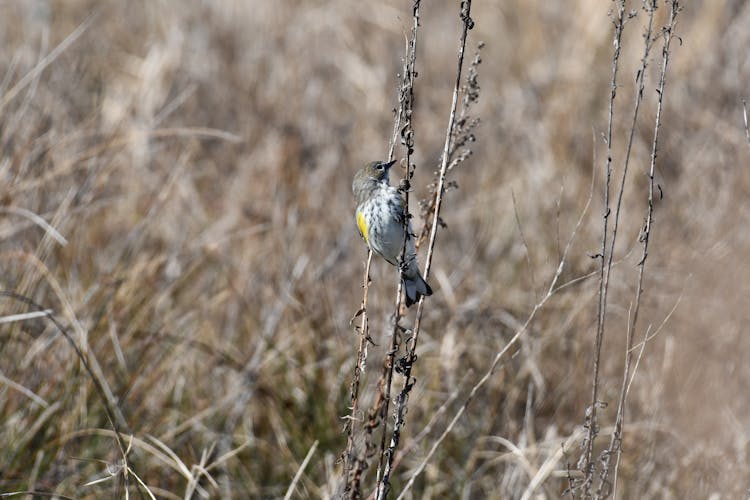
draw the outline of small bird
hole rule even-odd
[[[407,217],[404,198],[397,188],[389,185],[389,170],[396,160],[388,162],[377,161],[370,162],[355,175],[352,185],[353,193],[357,204],[356,213],[356,221],[360,234],[371,249],[392,265],[399,266],[405,291],[407,308],[418,301],[421,296],[428,296],[432,294],[432,290],[421,275],[416,259],[416,250],[411,225]],[[403,261],[398,261],[404,247],[404,237],[406,237],[406,244]],[[406,223],[408,231],[403,230]]]

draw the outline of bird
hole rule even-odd
[[[406,202],[400,191],[389,184],[389,170],[397,161],[373,161],[368,163],[355,174],[352,186],[353,195],[357,204],[355,214],[357,227],[360,234],[370,249],[390,264],[399,268],[405,292],[405,303],[408,307],[420,300],[420,297],[432,295],[432,290],[422,276],[417,263],[414,236],[407,212]],[[400,261],[402,250],[404,254]]]

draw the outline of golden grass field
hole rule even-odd
[[[44,316],[0,324],[0,494],[26,492],[72,498],[266,498],[328,498],[340,492],[344,424],[359,337],[349,321],[360,307],[366,249],[354,224],[351,179],[360,164],[387,156],[406,38],[411,27],[411,1],[175,1],[0,1],[0,287],[49,308],[81,352]],[[407,498],[555,498],[568,488],[567,468],[575,469],[591,394],[599,283],[597,253],[601,247],[607,114],[612,61],[612,1],[475,0],[466,63],[483,40],[479,98],[471,113],[480,119],[472,156],[449,174],[459,187],[446,192],[430,278],[435,294],[426,300],[408,410],[390,495],[396,497],[478,382],[545,293],[579,217],[584,214],[559,279],[562,287],[547,301],[416,478]],[[628,394],[616,498],[746,498],[750,489],[750,151],[741,100],[750,97],[750,1],[684,2],[667,72],[655,180],[664,197],[657,197],[635,342],[649,334]],[[650,57],[619,224],[601,359],[598,454],[609,443],[620,391],[628,320],[634,308],[661,55],[660,38]],[[454,79],[460,26],[457,1],[422,1],[416,66],[412,210],[417,229],[423,224],[416,201],[425,196],[441,157]],[[636,15],[625,26],[613,125],[613,186],[620,181],[647,16],[639,1],[629,2]],[[371,345],[361,389],[361,407],[372,405],[388,336],[397,276],[392,267],[374,259],[368,305]],[[105,398],[130,450],[126,470],[104,407]],[[34,307],[3,295],[0,317],[36,311]],[[365,498],[375,486],[375,464],[362,479]],[[654,23],[663,27],[670,9],[660,0]]]

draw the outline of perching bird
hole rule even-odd
[[[399,266],[405,291],[407,307],[418,301],[421,296],[428,296],[432,294],[432,290],[421,275],[416,259],[416,250],[410,222],[407,221],[405,201],[398,189],[389,185],[389,169],[395,162],[372,161],[356,173],[352,185],[352,189],[357,204],[356,213],[356,221],[360,234],[372,250],[394,266]],[[406,244],[403,262],[399,261],[404,245],[404,236],[406,236]],[[408,231],[404,230],[404,223],[408,223]]]

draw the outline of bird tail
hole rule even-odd
[[[407,307],[409,307],[420,299],[421,296],[430,296],[433,292],[431,288],[423,278],[419,271],[416,260],[413,260],[410,264],[407,270],[402,273],[402,278],[404,286],[406,298],[405,302]]]

